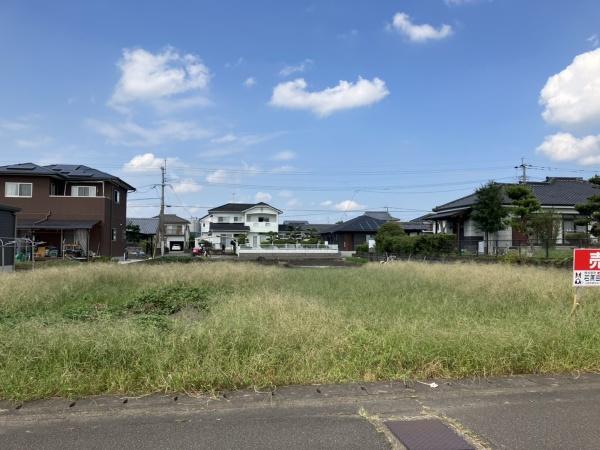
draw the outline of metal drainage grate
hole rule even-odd
[[[419,419],[421,420],[393,421],[384,422],[385,424],[395,437],[409,450],[475,450],[473,446],[468,443],[441,421],[436,419]]]

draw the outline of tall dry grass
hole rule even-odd
[[[0,277],[0,397],[17,399],[109,393],[140,393],[160,391],[202,390],[303,383],[431,377],[453,377],[600,370],[600,291],[590,289],[584,292],[585,306],[574,321],[567,320],[572,294],[568,271],[513,266],[460,264],[436,265],[401,263],[346,269],[290,269],[243,264],[210,263],[206,264],[143,266],[118,266],[105,264],[49,269]],[[209,293],[207,311],[184,309],[175,315],[138,317],[127,312],[128,303],[166,286],[205,287]]]

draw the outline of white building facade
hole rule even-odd
[[[267,204],[262,202],[253,204],[229,203],[209,210],[207,215],[199,219],[200,229],[200,234],[196,242],[204,240],[211,243],[213,247],[231,249],[233,240],[238,246],[242,241],[254,248],[259,248],[271,234],[276,236],[279,230],[279,215],[283,212]]]

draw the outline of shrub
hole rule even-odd
[[[368,244],[364,243],[366,244],[361,244],[356,246],[355,251],[358,253],[367,253],[369,250]]]
[[[173,314],[188,306],[192,306],[198,309],[207,309],[208,292],[206,288],[187,286],[167,285],[160,288],[143,291],[126,304],[126,309],[133,314]]]

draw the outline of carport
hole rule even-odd
[[[97,220],[50,220],[37,221],[24,219],[18,221],[17,228],[19,237],[27,237],[32,239],[37,242],[45,242],[49,245],[57,247],[60,251],[60,255],[63,254],[65,244],[78,244],[85,255],[89,255],[90,245],[90,236],[95,225],[100,222]]]

